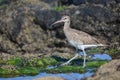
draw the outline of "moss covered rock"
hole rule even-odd
[[[86,62],[86,68],[82,68],[82,64],[79,62],[82,62],[82,60],[81,59],[75,60],[72,61],[72,64],[71,64],[67,66],[60,66],[53,68],[46,68],[49,66],[53,66],[53,67],[57,65],[58,64],[62,64],[60,63],[64,61],[57,61],[57,59],[52,57],[43,57],[41,58],[12,58],[6,61],[2,60],[0,60],[1,65],[2,65],[0,69],[0,73],[1,75],[5,75],[6,78],[7,74],[9,77],[10,73],[12,75],[32,75],[37,74],[44,71],[44,72],[53,73],[66,73],[73,72],[84,73],[89,69],[93,69],[98,67],[102,65],[103,64],[107,63],[107,61],[95,60],[97,61],[87,60],[91,62]],[[81,64],[77,64],[78,62]]]
[[[90,67],[92,68],[97,67],[95,68],[99,67],[104,64],[108,62],[106,61],[102,61],[98,60],[98,61],[87,62],[86,64],[86,68],[87,67],[91,68]]]
[[[106,61],[97,60],[97,61],[86,62],[86,68],[84,68],[80,65],[75,65],[77,66],[73,65],[67,66],[62,66],[50,69],[46,69],[45,71],[51,73],[63,73],[74,72],[83,73],[87,71],[89,69],[90,69],[94,68],[92,69],[97,68],[106,63],[108,62]]]
[[[41,61],[46,65],[52,65],[56,63],[57,65],[57,61],[53,58],[49,57],[45,58],[42,58]]]
[[[44,71],[51,73],[63,73],[74,72],[83,73],[87,70],[86,69],[81,67],[82,66],[62,66],[60,67],[59,67],[51,69],[47,69]]]
[[[19,67],[18,72],[20,72],[20,74],[25,75],[23,74],[27,75],[30,74],[28,75],[32,74],[30,75],[34,74],[38,74],[39,72],[39,70],[37,68],[33,67],[22,67],[24,68],[20,68]]]
[[[37,58],[33,58],[27,59],[28,58],[23,58],[17,57],[19,58],[12,58],[8,60],[0,60],[0,66],[1,64],[0,73],[2,75],[6,75],[6,76],[10,74],[17,75],[15,74],[20,75],[28,75],[29,74],[30,75],[39,73],[41,69],[42,71],[43,67],[44,69],[48,66],[51,65],[55,65],[57,62],[54,58],[50,57]]]
[[[0,74],[8,74],[10,72],[8,70],[0,68]]]
[[[6,62],[7,65],[16,65],[16,66],[21,64],[22,62],[21,58],[13,58],[7,61]]]

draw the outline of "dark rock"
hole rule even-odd
[[[48,4],[52,7],[54,7],[58,6],[58,4],[59,0],[40,0]]]
[[[53,0],[40,0],[43,1],[49,4],[49,3],[53,3],[55,1]],[[58,0],[56,0],[56,1],[57,1]]]
[[[86,3],[85,2],[85,0],[60,0],[59,3],[60,1],[61,5],[72,5],[70,4],[78,5]]]
[[[109,4],[115,2],[115,0],[86,0],[88,3],[93,4],[100,4],[104,5]]]
[[[116,3],[120,3],[120,0],[116,0]]]
[[[60,15],[57,11],[49,10],[46,10],[42,11],[36,11],[35,16],[36,16],[35,20],[34,20],[36,24],[40,25],[42,28],[43,29],[45,30],[49,28],[50,27],[52,27],[50,25],[57,20],[60,19]]]
[[[9,4],[11,2],[8,0],[1,0],[0,3],[0,5]]]
[[[118,1],[112,0],[60,0],[62,6],[63,5],[72,5],[70,4],[79,5],[88,3],[91,4],[97,4],[106,5],[113,4],[117,2],[119,2],[119,0]]]
[[[73,3],[73,0],[60,0],[61,4],[64,5],[69,5]]]
[[[86,2],[85,1],[87,0],[73,0],[73,4],[76,5],[85,4]]]
[[[80,9],[80,13],[81,11],[80,16],[84,17],[84,21],[86,18],[86,21],[88,16],[93,18],[93,20],[96,20],[102,22],[110,22],[116,20],[116,18],[115,14],[112,14],[114,13],[110,10],[105,8],[106,7],[97,6],[93,6],[89,5],[85,7]]]

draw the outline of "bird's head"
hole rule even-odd
[[[70,21],[70,17],[68,16],[64,16],[58,21],[66,22]]]
[[[63,23],[67,22],[70,22],[70,17],[68,16],[63,16],[61,19],[55,22],[50,26],[52,26],[58,23],[65,22]]]

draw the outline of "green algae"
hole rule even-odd
[[[93,48],[89,50],[86,50],[86,53],[89,54],[97,53],[102,51],[101,48],[97,47],[99,48]]]
[[[48,57],[46,58],[42,58],[41,61],[46,65],[52,65],[57,64],[57,62],[54,58]]]
[[[116,48],[111,48],[107,50],[106,49],[106,53],[107,53],[111,56],[113,57],[111,58],[119,58],[120,56],[119,57],[120,50]]]
[[[50,69],[46,69],[45,71],[49,73],[63,73],[74,72],[83,73],[87,71],[87,69],[91,69],[94,68],[92,69],[97,68],[106,63],[108,62],[106,61],[98,60],[96,61],[86,62],[86,67],[84,68],[83,69],[82,65],[78,65],[74,66],[76,65],[62,66]]]
[[[27,59],[28,58],[23,58],[17,57],[19,58],[12,58],[8,60],[3,61],[5,60],[0,60],[0,66],[1,64],[2,68],[0,68],[0,74],[3,75],[7,74],[10,75],[12,74],[23,75],[38,74],[40,71],[41,70],[44,68],[45,68],[50,65],[55,65],[57,62],[54,58],[50,57],[37,58],[33,58]]]
[[[0,0],[0,4],[2,1],[4,0]]]
[[[67,66],[61,66],[54,68],[51,69],[46,67],[50,66],[54,66],[64,61],[60,61],[59,59],[59,62],[56,58],[52,57],[43,57],[41,58],[29,58],[31,59],[23,58],[11,58],[11,59],[6,61],[2,60],[0,60],[0,62],[3,67],[1,68],[0,69],[0,74],[5,76],[14,75],[14,76],[17,75],[32,75],[40,73],[38,72],[42,72],[45,71],[43,72],[54,73],[63,73],[74,72],[83,73],[87,71],[87,69],[97,68],[102,65],[106,63],[107,63],[107,61],[103,61],[99,60],[93,61],[87,60],[86,64],[86,68],[82,68],[82,66],[83,60],[81,59],[77,59],[72,61],[72,64],[71,64]],[[12,69],[9,69],[10,64],[12,67]],[[7,68],[5,67],[8,66]]]
[[[9,77],[19,75],[34,75],[39,73],[39,69],[38,69],[34,67],[23,67],[21,68],[20,68],[13,70],[4,69],[0,68],[0,77]]]
[[[9,70],[0,68],[0,75],[3,74],[10,74],[10,71]]]
[[[19,74],[23,75],[26,74],[24,75],[34,74],[38,74],[39,72],[39,70],[37,68],[33,67],[21,67],[23,68],[19,68],[18,71]]]
[[[21,58],[13,58],[7,61],[6,62],[7,65],[16,65],[16,66],[21,64],[22,62]]]
[[[44,66],[44,63],[40,60],[38,60],[36,63],[37,68],[38,67],[40,67]]]
[[[92,68],[96,68],[99,67],[104,64],[108,62],[106,61],[99,60],[95,61],[89,62],[86,63],[86,67]]]
[[[87,70],[86,69],[81,67],[82,66],[62,66],[60,67],[59,67],[51,69],[46,69],[45,71],[49,73],[63,73],[74,72],[83,73]]]
[[[47,67],[47,66],[56,64],[57,62],[54,58],[46,57],[47,58],[42,58],[37,60],[36,65],[36,66],[41,67]]]
[[[5,69],[0,68],[0,75],[10,75],[15,74],[19,74],[21,73],[17,70],[13,70]]]
[[[49,65],[53,65],[57,63],[57,62],[54,58],[48,57],[45,57],[41,58],[32,58],[28,59],[20,58],[11,58],[11,59],[6,61],[2,60],[0,60],[0,64],[4,63],[4,65],[8,65],[21,66],[26,67],[24,66],[38,67],[47,67]]]
[[[0,58],[0,64],[4,64],[4,60],[1,60]]]
[[[57,11],[61,11],[65,9],[66,8],[68,7],[66,6],[57,6],[59,7],[54,7],[53,10]]]

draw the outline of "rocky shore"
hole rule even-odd
[[[95,37],[101,39],[102,43],[106,43],[109,45],[105,50],[105,52],[111,55],[113,59],[116,59],[107,64],[106,64],[105,68],[104,65],[100,67],[100,71],[104,67],[104,69],[109,67],[109,64],[116,64],[116,62],[120,63],[116,60],[118,59],[119,61],[120,55],[120,25],[120,0],[68,0],[0,0],[0,69],[4,71],[3,69],[7,67],[4,67],[5,62],[4,61],[5,60],[10,62],[6,63],[13,69],[15,68],[13,66],[11,67],[11,64],[17,63],[13,61],[9,61],[13,58],[19,57],[31,58],[41,58],[41,56],[46,56],[57,55],[55,54],[61,55],[61,53],[65,53],[66,56],[69,57],[74,54],[74,48],[69,45],[66,40],[63,32],[62,28],[56,29],[57,28],[51,29],[50,30],[50,25],[55,21],[59,19],[61,16],[65,15],[69,15],[71,18],[71,27],[86,32]],[[102,79],[98,77],[95,77],[96,80],[104,80],[105,78]],[[53,27],[58,27],[64,25],[62,24],[58,24],[60,25],[56,25]],[[119,70],[119,68],[116,68],[120,65],[113,65],[117,67],[114,68]],[[96,74],[97,76],[99,73],[99,69]],[[113,71],[117,73],[114,75],[118,74],[116,70]],[[115,79],[118,80],[117,76]]]

